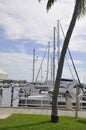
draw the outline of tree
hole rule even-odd
[[[86,11],[86,0],[75,0],[75,4],[73,13],[72,18],[70,22],[69,28],[68,28],[65,39],[63,45],[60,57],[59,62],[57,73],[55,82],[53,95],[52,100],[52,109],[51,118],[51,122],[55,122],[54,123],[58,122],[59,117],[58,116],[58,111],[57,107],[58,109],[57,103],[59,90],[60,86],[60,82],[62,74],[64,63],[65,57],[69,43],[70,39],[74,29],[76,22],[77,18],[81,18],[80,17],[85,15]],[[48,0],[47,5],[47,10],[49,10],[56,0]],[[38,0],[40,1],[42,0]]]

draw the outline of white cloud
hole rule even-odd
[[[71,74],[68,68],[65,68],[63,71],[63,76],[61,77],[66,78],[73,79],[73,78],[74,77],[77,81],[78,80],[76,75],[74,71],[71,72],[73,73]],[[78,68],[77,70],[79,78],[82,84],[83,82],[85,83],[86,83],[86,81],[84,82],[84,80],[85,78],[86,80],[86,69],[82,69]],[[73,74],[73,76],[72,78],[72,74]]]
[[[70,20],[72,15],[74,4],[75,1],[71,1],[67,0],[64,1],[64,5],[62,0],[60,1],[55,2],[54,6],[52,6],[52,8],[47,14],[46,7],[46,0],[44,0],[40,3],[39,4],[38,0],[0,0],[0,27],[4,28],[5,33],[8,37],[10,39],[28,39],[35,40],[38,44],[42,44],[46,45],[48,42],[53,36],[53,26],[56,26],[58,18],[61,22],[63,27],[64,27],[64,32],[66,32],[69,25]],[[4,67],[7,71],[9,74],[10,78],[16,77],[14,78],[22,79],[24,78],[31,81],[32,79],[32,56],[29,55],[16,53],[0,53],[1,61],[0,60],[1,67]],[[70,50],[74,51],[85,52],[86,54],[86,45],[85,41],[86,41],[85,35],[86,31],[86,18],[84,18],[84,20],[77,21],[76,28],[75,26],[74,32],[71,39],[70,44]],[[41,57],[39,57],[39,60],[36,64],[38,67],[36,70],[37,71],[38,70],[41,60]],[[20,49],[24,54],[25,51],[25,49],[23,45],[22,45]],[[83,61],[75,61],[77,65],[78,64],[83,64]],[[42,47],[40,50],[43,51]],[[61,37],[62,39],[62,35],[61,33]],[[44,66],[43,64],[43,68],[45,68]],[[45,69],[44,72],[45,74]]]
[[[84,64],[83,61],[77,60],[75,60],[73,59],[74,64],[78,64],[79,65]],[[71,64],[72,64],[71,60],[68,60],[68,63]]]
[[[55,26],[57,18],[58,19],[62,19],[63,21],[65,16],[66,18],[64,22],[67,22],[68,24],[67,19],[71,19],[69,18],[66,16],[70,14],[67,13],[71,12],[71,9],[68,10],[70,11],[65,11],[66,7],[67,9],[69,5],[68,1],[63,5],[62,6],[62,2],[55,3],[55,6],[52,6],[52,10],[50,10],[47,14],[46,7],[46,2],[45,0],[39,4],[38,0],[37,1],[33,0],[31,1],[25,0],[27,1],[21,0],[10,0],[6,1],[0,1],[0,17],[1,19],[0,24],[3,25],[5,31],[8,37],[11,38],[15,39],[20,38],[26,38],[35,40],[39,43],[44,44],[49,41],[49,40],[52,35],[53,26]]]
[[[62,77],[64,77],[64,78],[70,78],[70,79],[73,79],[74,76],[74,79],[78,80],[77,76],[75,72],[73,66],[70,65],[70,69],[69,69],[69,67],[66,65],[63,70],[63,74],[62,74]],[[79,78],[82,84],[85,78],[86,78],[86,68],[82,67],[79,66],[79,63],[78,66],[76,68]],[[75,63],[75,67],[77,64]],[[71,69],[71,70],[70,70]],[[86,83],[86,82],[85,83]]]
[[[33,56],[21,53],[22,54],[18,53],[0,53],[1,60],[0,61],[0,66],[1,68],[6,70],[8,73],[9,80],[10,79],[14,79],[21,80],[19,79],[25,80],[32,81],[32,77],[33,63]],[[42,61],[42,57],[39,56],[37,61],[35,63],[35,79],[36,77],[38,72]],[[42,66],[42,70],[43,80],[45,80],[46,74],[47,64],[46,66],[47,62],[46,59],[45,59]],[[37,80],[40,80],[40,75],[41,75],[40,73]]]
[[[70,50],[73,51],[83,52],[86,53],[86,42],[84,41],[79,40],[77,41],[72,41],[69,46]]]
[[[4,29],[7,36],[11,39],[16,39],[25,38],[34,40],[38,43],[47,45],[46,44],[53,36],[53,26],[56,26],[57,23],[55,22],[59,19],[60,19],[63,27],[64,27],[64,32],[66,33],[72,14],[74,6],[74,1],[70,2],[72,1],[65,0],[64,4],[63,5],[63,1],[59,1],[55,2],[54,7],[53,5],[51,9],[47,14],[46,7],[46,1],[44,0],[40,3],[39,4],[38,0],[17,0],[10,0],[4,1],[6,0],[0,0],[0,15],[1,21],[0,19],[0,24]],[[85,33],[85,28],[86,18],[83,19],[78,21],[77,22],[73,35],[71,40],[70,49],[74,51],[78,51],[82,50],[82,51],[86,52],[86,47],[83,48],[85,49],[79,49],[82,47],[82,43],[84,46],[86,45],[83,43],[83,39],[82,35],[86,34]],[[76,44],[76,37],[80,36],[79,42],[77,38],[77,40],[79,43],[80,44]],[[68,12],[67,10],[68,8]],[[78,47],[75,47],[76,46]]]
[[[15,53],[0,53],[1,60],[0,61],[0,67],[8,72],[9,79],[14,79],[21,80],[19,79],[30,81],[32,81],[32,77],[33,61],[33,56],[25,54]],[[41,57],[39,56],[37,61],[35,63],[35,79],[37,75],[42,61],[43,57]],[[46,78],[47,62],[47,60],[46,57],[42,65],[42,73],[43,79],[42,78],[43,82]],[[63,77],[71,78],[72,76],[68,68],[67,63],[65,67],[64,66]],[[83,81],[83,77],[86,77],[86,69],[84,69],[78,68],[78,70],[81,81]],[[51,60],[50,58],[49,69],[49,79],[51,79]],[[80,61],[74,61],[74,63],[79,65],[80,64],[84,64]],[[42,79],[41,78],[41,71],[38,77],[38,80]],[[74,71],[74,70],[72,70],[72,71],[75,76]],[[70,61],[69,62],[70,64]],[[76,76],[75,77],[76,79]]]
[[[31,80],[32,76],[31,78],[32,72],[32,56],[26,54],[14,53],[0,53],[1,60],[0,61],[0,67],[4,69],[8,72],[9,78],[9,79],[13,79],[11,78],[16,79],[23,79],[30,80],[31,82],[32,78]]]

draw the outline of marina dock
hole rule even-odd
[[[8,117],[13,114],[34,114],[47,115],[51,115],[51,109],[37,108],[27,108],[23,107],[25,108],[0,108],[0,119],[4,119]],[[60,116],[70,116],[75,117],[75,111],[74,110],[68,111],[70,110],[58,110],[59,117]],[[81,110],[83,111],[78,111],[78,117],[85,118],[86,118],[86,110]]]

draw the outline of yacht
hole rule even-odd
[[[53,90],[53,86],[46,86],[46,88],[44,84],[43,86],[39,86],[34,89],[34,93],[31,94],[31,92],[28,97],[28,95],[26,96],[21,96],[19,100],[19,106],[23,106],[36,107],[51,107],[52,105],[52,98]],[[71,104],[72,104],[72,108],[74,108],[76,103],[76,85],[78,85],[77,81],[76,80],[66,79],[61,79],[60,87],[59,91],[58,100],[58,107],[61,108],[66,108],[66,99],[67,101],[66,96],[68,95],[66,95],[67,93],[70,94]],[[79,98],[79,108],[82,109],[86,109],[86,95],[84,94],[83,93],[81,87],[79,90],[78,100]],[[85,91],[86,89],[84,89],[84,91],[85,93],[86,91]]]

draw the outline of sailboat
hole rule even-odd
[[[35,90],[33,91],[36,91],[36,95],[35,93],[30,95],[26,97],[21,97],[20,99],[19,106],[26,106],[41,107],[51,107],[52,105],[52,98],[54,85],[55,79],[55,26],[54,28],[54,32],[53,47],[53,85],[47,85],[47,87],[44,83],[42,86],[37,84],[37,86],[35,86]],[[79,82],[78,84],[77,80],[73,79],[61,79],[60,87],[59,91],[58,100],[58,107],[61,108],[66,108],[67,106],[67,96],[68,94],[71,100],[72,108],[74,108],[76,104],[76,88],[77,84],[79,87]],[[80,92],[78,96],[79,102],[79,108],[83,108],[86,109],[86,95],[83,95],[83,93],[81,89],[80,88]],[[58,62],[59,60],[59,55],[58,57]],[[59,34],[58,37],[59,39]],[[82,87],[83,89],[83,84]],[[85,91],[86,93],[86,88]],[[34,79],[34,75],[33,78]],[[32,81],[34,82],[34,80]]]

